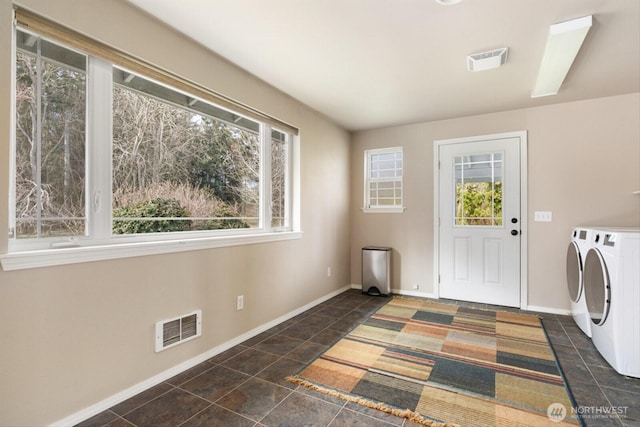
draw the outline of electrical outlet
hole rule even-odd
[[[331,277],[331,267],[327,267],[327,277]]]
[[[243,295],[239,295],[238,297],[237,295],[237,311],[242,310],[243,310],[244,306],[244,297]]]

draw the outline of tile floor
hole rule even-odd
[[[203,426],[243,427],[308,426],[336,427],[345,426],[390,427],[416,427],[413,422],[324,395],[287,382],[284,378],[297,372],[385,303],[388,298],[367,296],[356,290],[349,290],[217,356],[83,422],[79,426],[147,427],[174,426],[188,427]],[[543,322],[579,408],[592,413],[583,418],[585,426],[640,426],[640,380],[623,377],[612,370],[569,316],[542,314]],[[612,406],[625,413],[611,417],[593,413]],[[472,303],[459,302],[459,304],[479,308],[504,308]]]

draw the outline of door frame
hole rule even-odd
[[[440,255],[439,250],[440,237],[439,216],[440,191],[439,150],[441,146],[451,144],[481,142],[498,139],[513,138],[519,138],[520,144],[520,225],[521,232],[520,239],[520,308],[525,310],[528,306],[528,264],[527,243],[528,239],[527,182],[527,131],[510,132],[449,139],[434,140],[434,163],[433,167],[434,173],[434,210],[433,225],[434,247],[434,296],[440,299],[439,266]]]

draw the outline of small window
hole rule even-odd
[[[364,210],[371,212],[401,212],[404,210],[402,197],[403,187],[402,181],[403,169],[403,152],[401,147],[370,150],[365,151],[365,187]]]

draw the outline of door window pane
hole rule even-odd
[[[503,226],[502,204],[503,172],[503,158],[502,153],[490,153],[486,154],[463,156],[457,156],[454,161],[455,181],[455,226]]]

